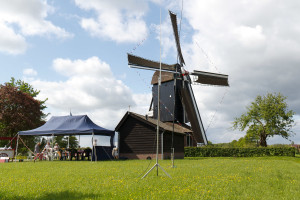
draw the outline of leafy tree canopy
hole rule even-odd
[[[17,80],[17,82],[14,77],[11,77],[11,78],[10,82],[7,82],[6,85],[9,85],[13,87],[16,87],[18,90],[28,94],[34,98],[35,97],[41,92],[37,90],[36,90],[29,84],[21,80]]]
[[[267,146],[267,138],[272,137],[275,135],[279,135],[287,139],[293,134],[292,130],[291,130],[294,125],[293,117],[294,113],[292,110],[288,110],[288,106],[285,100],[287,99],[283,95],[274,93],[275,94],[268,93],[267,95],[263,96],[258,95],[255,100],[247,109],[247,113],[243,114],[233,122],[233,129],[237,129],[242,131],[247,129],[246,139],[252,141],[259,140],[259,145],[265,147]]]
[[[59,143],[57,144],[61,147],[59,148],[67,148],[68,144],[68,139],[69,141],[69,147],[72,148],[78,148],[79,144],[79,143],[76,137],[75,136],[56,136],[55,139],[55,143]],[[69,137],[69,139],[67,138]]]
[[[4,84],[0,84],[0,136],[8,137],[12,137],[16,135],[20,131],[33,129],[44,124],[44,118],[46,115],[42,111],[46,106],[44,105],[45,101],[40,101],[33,98],[38,95],[39,91],[33,89],[32,86],[20,80],[16,81],[12,78],[10,82]],[[31,148],[33,148],[35,141],[35,137],[31,136],[27,136],[23,141]]]
[[[17,88],[17,90],[21,91],[28,94],[32,97],[34,98],[37,97],[40,92],[39,90],[34,89],[31,85],[27,83],[22,80],[15,80],[14,76],[13,78],[12,76],[10,82],[6,82],[5,85],[9,85],[13,87]],[[43,100],[39,100],[35,99],[40,102],[40,107],[41,111],[42,111],[47,108],[45,104],[45,103],[48,99]],[[48,114],[42,113],[42,118],[45,119]]]

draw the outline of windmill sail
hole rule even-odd
[[[190,74],[198,77],[198,79],[194,82],[197,82],[203,84],[213,85],[224,86],[229,86],[228,81],[228,75],[213,73],[201,71],[199,71],[193,70],[195,71]]]
[[[169,12],[172,24],[173,30],[174,35],[177,49],[178,56],[180,61],[180,64],[185,64],[181,50],[180,42],[179,38],[178,29],[177,22],[177,18],[175,14],[170,11]]]
[[[202,143],[207,144],[207,140],[205,132],[202,121],[200,115],[195,99],[192,88],[189,82],[185,81],[184,87],[180,90],[180,93],[184,107],[186,113],[191,125],[193,131],[193,135],[197,143]]]
[[[151,70],[159,70],[160,68],[160,63],[155,61],[150,60],[130,54],[128,54],[128,65],[129,65],[136,68],[141,68]],[[167,71],[171,71],[175,72],[176,70],[176,64],[172,65],[168,65],[168,64],[161,63],[161,69]]]

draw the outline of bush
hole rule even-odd
[[[281,148],[276,147],[268,148],[269,147],[263,148],[265,147],[257,148],[225,148],[203,147],[186,147],[185,150],[185,157],[251,157],[272,156],[288,156],[295,157],[295,148],[291,147]]]
[[[27,155],[28,149],[25,147],[21,147],[23,148],[19,148],[18,151],[18,155],[22,155],[23,156]]]

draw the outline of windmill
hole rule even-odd
[[[130,54],[128,54],[128,64],[130,67],[156,71],[153,76],[151,84],[153,84],[152,92],[153,96],[150,106],[150,110],[153,106],[154,115],[152,116],[157,119],[158,113],[158,99],[153,97],[158,96],[158,81],[160,66],[161,63],[161,85],[163,92],[160,97],[165,106],[168,109],[161,109],[161,113],[160,120],[164,122],[167,121],[173,121],[175,119],[180,123],[190,122],[194,138],[197,143],[207,144],[207,139],[205,131],[191,85],[192,81],[190,75],[194,76],[194,82],[207,85],[222,86],[229,86],[228,81],[228,75],[194,70],[192,73],[185,70],[185,62],[181,50],[177,24],[177,17],[173,12],[169,11],[171,21],[176,44],[179,63],[171,64],[166,64],[150,60]]]

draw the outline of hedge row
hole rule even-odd
[[[185,157],[251,157],[272,156],[288,156],[295,157],[295,148],[291,147],[285,148],[267,148],[223,148],[203,147],[186,147],[185,150]]]

